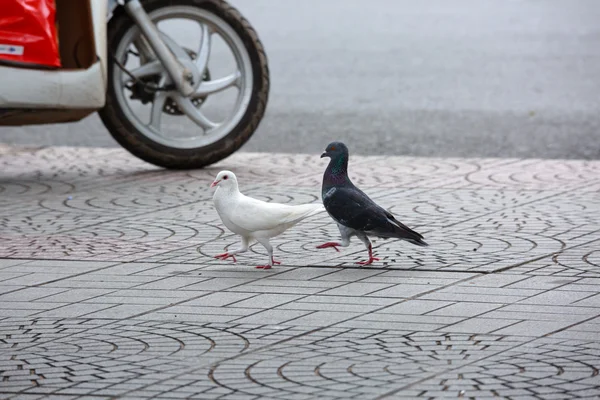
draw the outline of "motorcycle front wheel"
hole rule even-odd
[[[255,31],[238,11],[223,0],[148,0],[142,2],[145,10],[161,32],[164,41],[183,64],[197,69],[201,82],[192,96],[184,97],[175,90],[168,75],[135,24],[122,7],[117,9],[107,26],[108,76],[106,105],[99,112],[102,122],[117,142],[134,155],[157,166],[174,169],[186,169],[201,168],[225,158],[240,148],[255,132],[265,112],[269,90],[269,73],[265,51]]]

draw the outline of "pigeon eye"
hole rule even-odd
[[[335,151],[335,146],[331,146],[330,149],[330,151]]]
[[[226,175],[222,178],[225,180],[229,179],[228,178],[228,176]]]

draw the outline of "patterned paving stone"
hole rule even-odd
[[[258,326],[245,326],[241,325],[221,326],[216,325],[129,320],[125,321],[82,319],[33,319],[27,320],[7,319],[0,322],[0,371],[1,391],[35,393],[42,387],[51,388],[53,393],[68,394],[67,388],[84,390],[81,394],[93,394],[100,389],[107,389],[127,382],[130,386],[140,382],[145,386],[150,381],[178,375],[187,369],[193,369],[213,363],[220,359],[232,357],[274,340],[276,342],[302,333],[302,331],[286,328],[275,330]],[[115,395],[127,393],[127,388],[123,387],[106,394]],[[109,385],[95,387],[89,383]]]
[[[473,363],[467,368],[437,376],[432,379],[410,387],[420,397],[429,398],[442,396],[472,398],[498,398],[519,399],[523,398],[542,399],[558,398],[565,399],[592,399],[598,397],[599,367],[596,362],[600,354],[598,342],[590,342],[567,340],[541,339]],[[402,398],[402,391],[388,398]]]
[[[311,217],[274,240],[275,257],[284,263],[266,272],[251,268],[267,257],[261,245],[254,245],[235,262],[215,260],[212,255],[239,246],[239,239],[224,229],[213,207],[209,185],[221,168],[236,171],[243,192],[266,201],[294,204],[320,202],[320,182],[326,162],[315,155],[239,153],[207,169],[191,171],[165,171],[141,162],[120,149],[16,148],[0,145],[0,398],[260,399],[509,398],[514,399],[597,398],[600,394],[600,337],[600,162],[586,161],[495,159],[446,159],[399,157],[351,157],[350,175],[368,194],[424,235],[431,246],[423,248],[392,240],[375,239],[372,247],[381,261],[367,268],[356,265],[367,253],[358,239],[338,253],[331,249],[316,251],[316,245],[339,238],[338,230],[326,214]]]

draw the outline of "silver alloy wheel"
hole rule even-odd
[[[206,97],[232,87],[238,88],[237,97],[232,112],[224,121],[217,123],[208,119],[200,109],[194,105],[191,98],[184,97],[176,91],[158,91],[154,97],[150,114],[150,121],[144,122],[131,106],[126,98],[126,83],[132,79],[113,64],[113,86],[122,90],[116,90],[116,100],[128,120],[147,138],[168,147],[180,149],[189,149],[203,147],[216,142],[224,137],[240,122],[249,105],[253,87],[253,74],[251,61],[243,42],[232,28],[224,21],[212,13],[196,7],[182,6],[171,6],[158,9],[148,14],[156,25],[161,21],[178,18],[196,21],[201,26],[202,36],[195,59],[166,35],[163,36],[166,43],[184,66],[193,71],[196,92],[192,98]],[[137,79],[160,74],[159,87],[168,84],[170,80],[159,61],[155,60],[149,47],[141,37],[138,27],[132,26],[121,39],[115,53],[117,60],[124,60],[131,46],[135,46],[140,54],[142,65],[130,71]],[[206,81],[202,79],[210,57],[211,39],[216,32],[229,47],[235,59],[237,70],[228,76]],[[163,110],[168,98],[174,100],[181,111],[200,128],[197,135],[184,138],[174,137],[162,134],[161,125]]]

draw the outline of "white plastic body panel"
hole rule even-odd
[[[104,106],[106,95],[107,74],[106,37],[107,0],[92,0],[92,17],[94,25],[95,47],[99,60],[87,69],[59,70],[40,70],[0,66],[0,108],[32,108],[77,109],[98,109]]]

